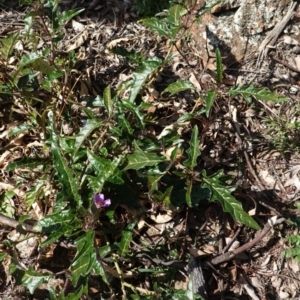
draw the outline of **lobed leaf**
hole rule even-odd
[[[205,105],[206,116],[208,119],[210,112],[211,108],[217,95],[217,91],[215,90],[211,90],[207,92],[207,95],[205,99],[206,107]]]
[[[45,158],[35,157],[24,157],[22,160],[14,162],[10,164],[6,167],[6,171],[12,171],[19,167],[23,167],[27,168],[32,169],[36,168],[37,166],[41,166],[45,165],[46,160]]]
[[[132,240],[133,230],[136,224],[136,220],[135,220],[129,224],[125,230],[123,230],[121,240],[118,246],[119,246],[119,252],[120,256],[125,257],[127,254],[129,250],[129,246]]]
[[[167,92],[168,92],[172,95],[174,95],[176,93],[178,93],[187,90],[195,90],[195,86],[189,81],[178,80],[175,82],[170,84],[162,93],[163,94]]]
[[[109,119],[110,118],[112,117],[113,109],[113,104],[111,96],[111,89],[109,85],[105,88],[103,96],[104,102],[104,104],[108,112]]]
[[[25,203],[28,209],[29,208],[30,208],[33,203],[37,200],[39,199],[39,197],[43,195],[44,189],[44,181],[38,180],[32,188],[27,191],[26,192],[26,196]]]
[[[129,100],[130,103],[134,103],[135,100],[137,96],[141,89],[144,85],[149,76],[150,75],[159,68],[162,64],[162,60],[156,57],[152,57],[154,58],[144,59],[146,60],[142,61],[142,65],[140,69],[137,71],[133,73],[133,82],[130,95]]]
[[[85,10],[85,8],[74,8],[76,9],[72,9],[67,11],[63,11],[61,15],[59,17],[59,25],[62,26],[64,22],[68,22],[70,20],[75,16],[79,14]]]
[[[70,168],[69,168],[66,160],[63,156],[60,150],[58,142],[58,138],[55,132],[53,117],[53,113],[50,111],[48,114],[49,122],[49,126],[48,128],[51,134],[51,151],[53,156],[55,171],[56,169],[58,179],[61,184],[63,188],[62,191],[66,198],[66,200],[75,201],[75,204],[79,206],[82,204],[81,198],[78,192],[79,186],[76,180],[76,175],[74,171]]]
[[[189,207],[192,207],[192,200],[191,196],[193,185],[191,180],[187,180],[187,184],[185,190],[186,188],[186,197],[185,195],[186,202]]]
[[[148,27],[150,30],[155,31],[161,36],[168,36],[170,32],[168,27],[165,21],[157,19],[158,18],[152,17],[154,18],[150,18],[144,19],[140,21],[143,25]]]
[[[240,86],[234,87],[229,90],[230,97],[234,97],[239,94],[243,96],[248,103],[252,103],[252,97],[253,97],[258,100],[271,101],[276,103],[289,100],[288,99],[288,98],[284,96],[277,96],[275,93],[268,90],[264,87],[260,88],[256,88],[250,85],[251,86],[246,87]]]
[[[127,166],[122,170],[124,171],[130,169],[138,170],[147,166],[153,166],[159,163],[164,161],[164,159],[160,157],[155,154],[152,154],[144,152],[138,147],[136,143],[135,144],[135,149],[136,147],[134,154],[128,154],[126,157],[128,161]]]
[[[52,275],[48,273],[44,273],[36,272],[34,271],[32,266],[29,266],[28,270],[26,271],[25,272],[23,277],[22,278],[22,284],[26,287],[27,287],[31,295],[32,294],[33,294],[35,290],[40,284],[45,283],[49,283],[49,282],[52,277]]]
[[[18,65],[17,69],[14,73],[14,78],[16,81],[18,75],[24,67],[29,66],[35,62],[36,61],[42,58],[41,54],[40,54],[36,52],[31,52],[33,53],[25,54],[23,55]]]
[[[68,210],[63,210],[44,217],[43,219],[39,220],[35,226],[36,229],[42,232],[47,233],[52,233],[52,232],[60,230],[65,224],[71,224],[75,217],[75,213],[70,209],[66,209]]]
[[[243,210],[242,206],[231,194],[235,189],[235,187],[225,187],[220,184],[221,177],[224,173],[222,171],[209,177],[206,176],[206,172],[205,169],[202,173],[202,177],[203,183],[202,187],[211,189],[211,196],[210,201],[219,201],[222,205],[224,211],[230,213],[233,219],[246,225],[259,231],[260,227],[257,223],[248,213]]]
[[[80,131],[76,137],[76,139],[74,147],[74,155],[73,153],[74,157],[82,145],[83,143],[95,129],[100,127],[103,122],[102,121],[98,121],[94,119],[88,119],[86,124],[85,125]]]
[[[43,74],[47,75],[51,75],[54,71],[55,73],[55,69],[54,67],[50,65],[48,61],[40,57],[41,58],[38,58],[31,63],[31,65],[34,69],[35,70],[39,71]]]
[[[74,242],[77,247],[77,252],[73,262],[70,267],[71,276],[70,278],[74,286],[77,286],[78,281],[80,276],[84,277],[88,275],[94,267],[96,260],[96,254],[94,250],[94,231],[89,230],[80,237]]]
[[[187,152],[189,155],[188,159],[185,161],[183,163],[184,166],[191,170],[197,165],[197,159],[200,155],[201,153],[199,149],[200,145],[199,144],[198,133],[198,129],[197,125],[195,125],[192,132],[192,136],[190,142],[190,147],[187,151]]]
[[[188,10],[187,9],[183,4],[175,3],[177,4],[172,5],[170,9],[167,17],[169,24],[174,26],[181,25],[180,18],[186,14]]]
[[[15,46],[19,39],[19,33],[17,32],[14,33],[7,36],[7,37],[0,40],[2,47],[0,47],[0,52],[2,55],[3,59],[7,62]]]
[[[123,99],[119,107],[120,109],[124,110],[123,113],[124,115],[126,109],[133,113],[137,120],[140,126],[140,127],[145,128],[144,115],[141,111],[142,104],[140,105],[136,105],[132,103],[128,100],[127,99]]]
[[[90,165],[91,166],[92,166],[95,171],[97,175],[96,177],[88,176],[87,175],[87,179],[89,182],[91,187],[96,191],[102,191],[103,186],[106,181],[110,181],[109,180],[111,176],[113,179],[113,175],[118,174],[117,168],[121,163],[123,159],[123,156],[116,157],[112,160],[105,159],[98,156],[97,156],[90,151],[88,149],[87,154],[87,155]],[[116,178],[112,180],[118,180],[118,178]]]

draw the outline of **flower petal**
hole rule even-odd
[[[105,199],[105,198],[104,194],[100,193],[96,194],[94,194],[94,202],[97,208],[100,208],[107,207],[111,204],[111,200],[109,199]]]
[[[102,207],[109,207],[107,206],[111,205],[111,200],[109,199],[107,199],[103,201]]]

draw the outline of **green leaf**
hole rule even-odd
[[[94,250],[94,231],[89,230],[75,241],[75,245],[77,246],[77,253],[71,266],[70,267],[71,276],[70,278],[74,286],[77,286],[78,281],[80,276],[85,277],[90,273],[93,268],[96,261],[96,254]]]
[[[246,212],[243,210],[242,206],[231,194],[235,189],[235,187],[225,187],[220,184],[223,173],[222,171],[209,177],[206,176],[206,172],[205,170],[201,173],[203,182],[202,188],[209,188],[211,191],[211,197],[210,201],[219,201],[222,205],[224,211],[230,213],[233,219],[246,225],[252,228],[259,230],[260,228],[256,221]]]
[[[170,84],[162,93],[163,94],[167,92],[171,93],[171,95],[187,90],[195,90],[195,86],[189,81],[178,80],[175,82]]]
[[[99,128],[103,122],[101,120],[100,122],[94,119],[88,119],[86,124],[85,125],[80,131],[76,137],[76,139],[74,149],[74,155],[73,153],[74,157],[82,145],[83,143],[95,129]]]
[[[23,167],[31,169],[33,169],[40,165],[42,166],[45,165],[46,160],[44,159],[46,158],[32,157],[26,157],[26,156],[20,161],[14,162],[10,164],[6,167],[6,171],[12,171],[16,169],[16,168]]]
[[[80,277],[84,277],[88,275],[90,275],[89,274],[93,268],[96,261],[96,257],[95,253],[91,254],[89,250],[88,253],[84,253],[80,256],[76,258],[70,267],[71,276],[71,280],[74,286],[76,286]]]
[[[207,92],[207,95],[205,99],[206,104],[205,108],[206,112],[206,116],[208,119],[210,112],[211,108],[213,104],[217,94],[217,91],[215,90],[211,90]]]
[[[15,194],[16,193],[12,190],[6,190],[4,193],[2,190],[2,194],[0,196],[0,212],[7,216],[11,218],[14,218],[15,214],[15,206],[12,205],[13,201],[11,199]],[[12,188],[13,190],[13,187]]]
[[[32,266],[29,266],[28,270],[26,271],[25,272],[23,277],[22,278],[22,284],[26,287],[27,287],[31,295],[32,294],[33,294],[35,289],[41,284],[44,283],[49,283],[49,282],[52,277],[49,273],[44,273],[36,272],[34,271]]]
[[[118,246],[119,246],[119,252],[120,256],[125,257],[129,251],[129,247],[130,243],[132,240],[133,230],[137,222],[136,219],[128,225],[126,229],[122,231],[122,237],[120,242]]]
[[[52,142],[51,146],[51,150],[54,160],[54,165],[55,169],[57,172],[57,176],[63,188],[63,192],[67,200],[72,202],[74,200],[77,206],[80,206],[82,203],[81,198],[78,192],[80,187],[78,183],[77,181],[76,183],[76,175],[73,170],[68,167],[66,159],[63,157],[56,142]]]
[[[49,290],[49,292],[50,300],[57,300],[55,289],[54,289],[52,285]]]
[[[144,128],[145,126],[144,119],[144,115],[146,114],[141,113],[141,110],[142,104],[140,105],[136,105],[132,103],[125,99],[124,98],[120,104],[120,109],[124,110],[124,114],[126,109],[132,112],[136,118],[140,126],[140,127]]]
[[[25,54],[23,55],[18,65],[17,69],[14,73],[14,79],[17,79],[17,76],[23,68],[32,64],[39,59],[42,59],[41,54],[35,52],[31,52],[33,53]]]
[[[200,145],[199,147],[198,130],[198,129],[197,125],[195,125],[192,132],[192,136],[190,142],[190,147],[187,151],[187,152],[189,155],[188,159],[187,160],[183,162],[184,166],[191,170],[197,165],[197,159],[200,155],[201,153],[199,149]]]
[[[39,59],[34,60],[31,64],[34,70],[40,71],[43,74],[48,75],[52,74],[55,70],[55,68],[54,67],[50,65],[48,61],[42,58],[37,58]]]
[[[186,202],[189,207],[192,207],[192,201],[191,196],[193,185],[191,180],[187,180],[187,185],[185,189],[186,189]]]
[[[124,114],[120,114],[119,116],[118,114],[118,122],[121,127],[129,134],[131,135],[134,131],[134,128],[132,128],[130,122],[125,118]]]
[[[22,76],[18,79],[17,86],[20,89],[25,88],[27,85],[31,83],[31,86],[26,88],[33,87],[35,82],[36,77],[41,73],[39,72],[30,72],[32,73],[28,73]],[[25,73],[24,71],[23,73]]]
[[[245,87],[239,86],[231,88],[229,91],[230,97],[234,97],[239,94],[242,95],[249,104],[252,102],[252,97],[258,100],[271,101],[277,103],[284,101],[286,101],[290,98],[283,96],[277,96],[276,93],[272,92],[268,90],[264,87],[260,88],[256,88],[250,85],[251,86]]]
[[[148,77],[162,65],[162,60],[156,57],[153,57],[142,61],[142,65],[140,69],[137,71],[133,73],[133,82],[129,99],[129,102],[134,103],[135,100],[138,94],[148,78]]]
[[[206,188],[202,188],[201,186],[193,186],[190,195],[191,201],[192,206],[196,206],[199,205],[200,201],[209,199],[211,197],[211,193],[210,189]],[[175,207],[179,207],[183,204],[187,204],[186,197],[187,193],[187,189],[183,189],[179,189],[181,190],[176,189],[172,191],[171,196],[171,202]]]
[[[104,101],[104,104],[108,112],[109,119],[110,118],[112,117],[113,109],[113,103],[111,97],[111,90],[110,85],[109,85],[105,88],[103,97]]]
[[[64,226],[60,227],[62,228],[56,230],[50,234],[51,235],[47,237],[47,239],[40,244],[39,247],[43,248],[50,244],[57,242],[61,236],[62,237],[65,233],[65,231],[66,231]]]
[[[161,179],[167,172],[166,170],[165,172],[161,172],[158,174],[149,175],[148,178],[148,180],[150,184],[150,188],[149,192],[153,192],[154,191],[159,190],[159,188],[158,184]]]
[[[170,31],[165,21],[161,20],[156,19],[158,18],[153,17],[153,18],[142,19],[140,22],[145,26],[147,26],[150,30],[155,31],[161,36],[168,36],[170,33]]]
[[[66,10],[68,11],[63,11],[63,12],[59,17],[59,25],[63,25],[63,23],[70,20],[75,16],[79,14],[85,10],[85,8],[74,8],[76,9]]]
[[[91,166],[92,166],[95,171],[97,175],[97,177],[87,176],[87,179],[89,182],[94,191],[102,191],[103,186],[106,181],[116,173],[117,173],[117,168],[123,160],[123,156],[116,157],[112,160],[105,159],[95,155],[91,151],[87,150],[87,155],[90,165]]]
[[[285,253],[285,257],[289,258],[292,257],[300,256],[300,247],[296,247],[291,249],[287,249],[283,252]]]
[[[193,114],[189,113],[187,113],[181,116],[181,117],[177,119],[177,123],[183,123],[192,119],[193,118]]]
[[[210,12],[213,7],[218,4],[222,2],[224,2],[224,0],[213,0],[209,1],[205,1],[203,6],[201,8],[198,13],[198,16],[200,16],[207,12]]]
[[[217,83],[222,83],[223,79],[223,69],[221,53],[220,54],[219,48],[217,48],[215,53],[216,55],[216,60],[217,68],[216,73],[217,71],[217,75],[216,79]]]
[[[169,24],[174,26],[181,25],[180,18],[186,14],[187,12],[187,11],[186,7],[182,4],[177,3],[177,4],[172,5],[170,9],[169,10],[168,16],[167,16]]]
[[[4,60],[8,63],[8,60],[15,46],[19,39],[19,32],[15,32],[15,33],[8,35],[7,37],[0,40],[2,47],[0,47],[0,53],[1,53]]]
[[[106,245],[99,248],[99,254],[101,258],[104,258],[113,251],[113,249],[111,245],[109,244]]]
[[[37,180],[33,187],[30,190],[26,191],[26,196],[25,203],[28,209],[29,208],[30,208],[33,203],[37,200],[38,200],[40,196],[42,196],[44,191],[43,186],[44,188],[44,182],[42,181]]]
[[[43,219],[39,220],[35,226],[36,229],[42,232],[46,233],[50,233],[58,230],[63,227],[64,224],[71,224],[74,218],[75,220],[75,214],[72,210],[68,209],[69,210],[65,210],[54,213],[52,215],[48,215],[43,218]]]
[[[108,285],[109,285],[109,283],[104,269],[101,263],[97,260],[96,260],[93,266],[93,270],[95,275],[99,275],[101,276],[103,281]]]
[[[0,253],[0,262],[1,262],[7,257],[7,253]]]
[[[171,204],[171,195],[173,188],[173,186],[170,186],[170,188],[169,186],[163,194],[163,198],[162,199],[165,207],[169,207]]]
[[[81,285],[74,293],[70,293],[66,296],[65,296],[63,291],[60,292],[60,296],[59,300],[76,300],[83,299],[81,298],[84,293],[85,293],[86,296],[85,289],[86,291],[86,285]]]
[[[191,274],[191,275],[188,282],[187,288],[185,292],[185,296],[186,296],[188,300],[195,300],[195,295],[194,291],[195,289],[194,285],[194,281],[192,277],[194,274]]]
[[[165,160],[155,154],[152,154],[144,152],[137,146],[136,142],[134,143],[135,147],[135,151],[134,154],[128,154],[126,157],[128,161],[127,165],[124,169],[123,171],[130,169],[138,170],[144,167],[149,166],[153,166],[159,163],[164,161]]]

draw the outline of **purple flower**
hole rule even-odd
[[[98,194],[94,194],[93,199],[94,197],[94,202],[97,208],[104,208],[109,206],[110,204],[111,206],[111,200],[109,199],[105,199],[105,198],[104,194],[100,193],[96,193]]]

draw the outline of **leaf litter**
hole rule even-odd
[[[297,209],[288,209],[299,199],[299,154],[286,147],[276,152],[276,147],[284,147],[285,136],[274,136],[275,126],[297,136],[297,122],[296,99],[287,98],[288,90],[285,86],[278,87],[282,97],[276,97],[265,88],[256,88],[252,86],[231,88],[228,94],[224,78],[191,62],[198,61],[197,54],[190,51],[188,43],[178,43],[172,51],[174,60],[166,61],[163,70],[155,78],[157,60],[148,60],[143,66],[149,73],[134,70],[137,61],[127,59],[134,53],[146,57],[163,59],[169,52],[170,41],[156,34],[139,23],[134,15],[120,13],[128,3],[120,3],[111,9],[93,1],[85,1],[86,11],[75,21],[66,24],[64,28],[65,37],[59,46],[60,51],[67,54],[74,52],[76,59],[64,91],[77,107],[78,124],[88,112],[85,107],[108,86],[114,91],[133,81],[142,83],[134,90],[122,91],[132,114],[141,117],[130,104],[139,95],[149,106],[146,114],[149,121],[144,131],[156,141],[163,141],[174,132],[189,145],[188,167],[193,173],[192,180],[196,181],[201,172],[205,183],[201,188],[213,188],[212,194],[205,195],[199,205],[189,208],[181,204],[187,203],[191,206],[191,200],[182,202],[176,207],[169,201],[181,193],[184,197],[188,187],[177,188],[175,193],[166,189],[162,195],[153,185],[166,174],[158,169],[153,173],[152,190],[138,192],[138,203],[147,213],[144,217],[128,203],[113,204],[115,218],[108,221],[104,211],[93,212],[87,217],[84,229],[91,240],[87,242],[80,238],[69,245],[67,240],[42,240],[48,246],[40,252],[29,236],[12,236],[16,233],[6,226],[1,241],[10,240],[17,245],[17,262],[30,278],[22,280],[24,285],[35,277],[36,286],[27,284],[35,299],[43,299],[43,285],[49,280],[48,273],[57,275],[57,281],[51,285],[63,288],[63,281],[58,274],[64,270],[73,272],[72,282],[76,284],[79,279],[78,274],[88,272],[88,262],[84,253],[74,249],[92,248],[91,241],[95,233],[100,248],[104,245],[107,230],[113,225],[112,233],[119,246],[119,263],[112,264],[116,257],[98,261],[98,276],[101,272],[101,265],[109,277],[137,278],[134,287],[142,293],[146,290],[153,291],[146,278],[135,274],[137,268],[151,268],[154,264],[161,274],[166,274],[165,266],[179,260],[188,265],[188,253],[205,258],[198,262],[202,272],[206,287],[202,295],[209,294],[209,299],[223,295],[236,296],[243,295],[249,299],[274,299],[275,295],[280,299],[290,299],[298,297],[300,275],[298,262],[294,257],[284,258],[284,251],[290,247],[285,238],[291,234],[298,235],[298,229],[285,222],[272,229],[252,248],[237,255],[233,261],[226,261],[220,266],[211,267],[210,260],[222,254],[231,237],[234,244],[226,250],[230,253],[254,238],[256,231],[250,228],[262,228],[268,218],[277,212],[288,219],[297,218]],[[34,126],[16,134],[10,134],[18,122],[23,123],[29,114],[28,107],[18,101],[19,95],[14,95],[14,106],[6,107],[6,99],[1,97],[1,173],[1,192],[7,196],[1,203],[2,214],[38,220],[42,219],[41,212],[51,216],[55,192],[53,186],[40,186],[40,192],[34,191],[32,201],[40,204],[42,210],[33,205],[26,206],[31,188],[50,170],[37,168],[34,173],[28,168],[17,165],[8,172],[6,168],[26,157],[49,158],[49,152],[43,152],[46,132],[36,132]],[[123,171],[128,170],[128,180],[133,182],[133,170],[156,165],[163,160],[160,156],[146,152],[135,145],[135,152],[131,153],[125,148],[127,164]],[[2,260],[2,272],[1,293],[8,299],[25,297],[25,292],[16,290],[19,283],[11,279],[17,271],[8,271],[10,263],[6,255],[6,260]],[[64,177],[60,179],[66,183],[70,193],[76,193],[71,167],[56,150],[56,139],[52,136],[52,153],[59,160],[57,168],[64,168]],[[3,16],[11,23],[0,34],[5,37],[10,33],[23,29],[23,13],[15,10],[3,11]],[[220,186],[216,174],[223,169],[228,181],[237,187]],[[103,286],[91,278],[90,295],[99,295]],[[122,289],[111,289],[106,293],[117,298],[126,294]],[[61,7],[67,10],[81,5],[62,0]],[[22,242],[15,242],[24,239],[33,247],[24,246],[31,252],[23,254]],[[175,168],[180,172],[188,166],[180,163],[180,152]],[[221,57],[212,67],[220,76]],[[79,151],[85,139],[84,134],[74,147]],[[170,146],[169,160],[173,156],[178,142]],[[196,113],[198,105],[206,108],[205,115]],[[246,214],[255,207],[255,222]],[[10,72],[15,69],[14,60],[10,60],[7,68]],[[90,184],[98,188],[102,187],[102,183],[90,180]],[[70,222],[73,216],[65,212],[65,222]],[[136,251],[138,257],[120,258]],[[185,275],[179,280],[189,290]],[[186,117],[194,126],[177,120]],[[284,105],[269,103],[277,99],[284,101]],[[1,84],[8,73],[0,71]],[[90,135],[101,124],[89,129]],[[65,136],[71,136],[73,131],[64,131]],[[239,230],[240,222],[248,225]],[[99,108],[97,114],[104,116],[103,111]],[[136,132],[137,137],[143,136],[143,132]],[[101,164],[94,162],[94,169]],[[75,293],[71,288],[64,291]],[[194,142],[199,135],[199,143]],[[42,272],[42,277],[34,272]],[[273,120],[272,127],[267,124]],[[90,227],[96,232],[91,234]],[[106,142],[99,139],[100,144]],[[69,151],[66,144],[64,150]]]

